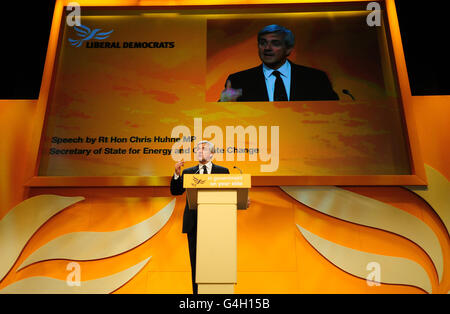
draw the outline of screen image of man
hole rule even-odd
[[[200,141],[197,145],[196,150],[196,154],[199,164],[195,166],[184,169],[181,173],[181,169],[184,165],[184,161],[177,162],[175,165],[175,172],[171,180],[170,189],[172,195],[180,195],[186,191],[183,187],[183,178],[184,174],[209,174],[213,173],[225,174],[229,174],[229,170],[227,168],[216,165],[211,162],[213,158],[215,150],[213,144],[207,141]],[[188,243],[191,266],[192,274],[193,293],[197,295],[198,289],[196,282],[195,284],[196,266],[197,229],[197,210],[189,210],[187,199],[183,216],[183,223],[182,232],[187,234]]]
[[[339,100],[326,73],[320,70],[296,64],[287,59],[294,48],[295,42],[293,33],[289,30],[279,25],[273,24],[265,27],[258,32],[258,53],[262,64],[256,67],[229,75],[225,84],[225,89],[221,92],[220,102],[231,101],[301,101],[310,100],[314,101],[325,100]]]

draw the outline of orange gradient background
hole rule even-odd
[[[401,186],[379,187],[356,186],[345,189],[392,205],[417,217],[434,231],[443,249],[444,268],[443,279],[439,284],[432,262],[425,252],[409,240],[391,233],[346,222],[320,213],[293,200],[276,186],[251,188],[250,192],[251,206],[247,211],[238,211],[238,282],[235,293],[405,293],[422,294],[423,290],[410,286],[382,284],[378,287],[369,287],[364,279],[357,278],[337,268],[318,253],[295,228],[296,223],[306,226],[311,232],[345,246],[368,252],[404,257],[415,261],[425,269],[431,281],[433,293],[447,293],[450,289],[450,242],[448,232],[434,210],[423,200]],[[39,229],[29,241],[11,270],[0,283],[0,289],[18,280],[34,276],[46,276],[65,280],[68,274],[66,267],[70,261],[54,260],[35,263],[17,272],[18,266],[36,249],[60,235],[77,231],[109,231],[122,229],[135,224],[151,216],[168,203],[171,197],[168,187],[31,187],[26,184],[35,174],[36,152],[40,142],[45,108],[41,105],[48,95],[51,63],[48,59],[39,100],[0,100],[0,194],[0,219],[4,217],[12,208],[24,200],[35,195],[48,194],[85,196],[85,200],[62,211]],[[80,262],[83,280],[95,279],[121,271],[150,256],[151,260],[135,277],[119,289],[115,293],[191,293],[189,256],[186,237],[181,232],[185,196],[179,196],[172,216],[165,227],[152,238],[136,248],[117,256],[101,260]],[[448,162],[450,135],[450,96],[411,96],[406,73],[401,73],[401,85],[409,88],[402,90],[408,106],[408,124],[412,125],[418,136],[417,141],[424,162],[450,179],[450,166]],[[391,22],[396,22],[394,1],[388,1]],[[57,0],[55,20],[62,15],[63,2]],[[115,1],[79,1],[84,3],[113,5]],[[58,33],[53,29],[50,38],[49,48],[57,41]],[[163,197],[150,208],[147,201],[155,197]],[[399,34],[395,33],[397,49],[402,50]],[[60,115],[77,113],[69,106]],[[141,85],[139,93],[144,93],[151,86]],[[190,4],[194,2],[176,0],[176,4]],[[67,117],[73,122],[78,121],[73,117]],[[76,100],[79,95],[70,94]],[[109,114],[106,106],[103,114]],[[231,2],[219,1],[224,5]],[[97,82],[104,87],[107,83]],[[129,60],[132,68],[134,60]],[[105,68],[105,72],[114,70]]]

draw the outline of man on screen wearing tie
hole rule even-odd
[[[187,168],[181,172],[181,169],[184,165],[184,161],[177,162],[175,165],[175,172],[171,180],[170,189],[172,195],[180,195],[186,191],[183,187],[183,178],[184,174],[207,174],[216,173],[229,174],[229,170],[227,168],[216,165],[211,162],[215,151],[214,146],[211,142],[205,141],[200,141],[197,145],[196,150],[196,154],[199,164],[193,167]],[[197,210],[189,210],[187,199],[183,216],[183,228],[182,232],[187,234],[192,274],[193,293],[197,295],[198,289],[196,282],[195,284],[196,256],[197,226]]]
[[[327,100],[339,100],[338,96],[333,89],[330,81],[325,72],[315,69],[295,64],[287,59],[294,47],[295,41],[293,33],[289,30],[279,25],[273,24],[265,27],[258,32],[258,52],[262,65],[232,74],[227,79],[224,92],[222,90],[220,101],[284,101]]]

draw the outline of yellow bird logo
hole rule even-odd
[[[198,184],[202,184],[206,182],[206,179],[204,180],[199,179],[194,176],[193,179],[192,187],[193,185],[194,187],[198,185]]]

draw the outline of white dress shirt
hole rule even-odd
[[[212,162],[210,161],[206,164],[205,164],[207,169],[207,173],[205,174],[211,174],[212,170]],[[203,166],[203,164],[199,164],[199,172],[197,173],[202,174],[204,174],[203,169],[204,164]],[[180,176],[175,173],[174,175],[174,179],[177,180]]]
[[[272,74],[275,70],[268,67],[263,63],[263,71],[265,78],[265,80],[269,101],[274,101],[274,92],[276,76]],[[291,72],[291,66],[288,60],[281,67],[276,70],[281,74],[280,76],[282,79],[285,87],[288,100],[290,100],[290,94]]]

